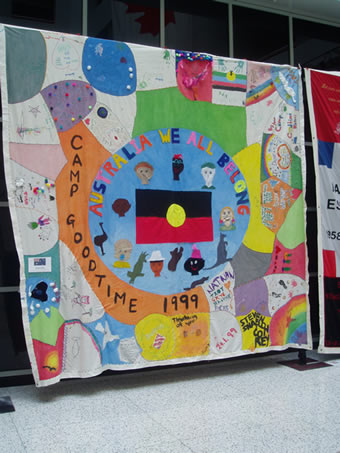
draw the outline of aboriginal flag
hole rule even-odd
[[[213,226],[211,214],[211,193],[209,192],[153,190],[146,190],[136,189],[136,243],[138,244],[196,242],[213,241]]]

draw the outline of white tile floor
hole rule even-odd
[[[0,396],[10,396],[15,407],[15,412],[0,414],[0,453],[76,452],[125,453],[250,453],[254,452],[269,453],[295,452],[302,453],[340,453],[340,356],[317,356],[316,352],[307,352],[308,357],[330,361],[334,366],[301,372],[278,364],[280,360],[297,359],[297,352],[267,356],[257,355],[251,358],[167,369],[150,370],[131,374],[104,376],[91,379],[63,381],[53,386],[40,389],[30,386],[0,388]]]

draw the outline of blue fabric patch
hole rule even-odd
[[[82,69],[89,83],[96,89],[101,92],[117,96],[126,96],[132,94],[136,89],[136,77],[137,79],[135,59],[132,52],[126,43],[102,40],[94,38],[88,38],[84,46],[82,62]]]
[[[320,140],[319,139],[318,143],[319,165],[324,165],[328,167],[328,168],[332,168],[332,164],[334,149],[334,143],[328,142],[324,142]]]

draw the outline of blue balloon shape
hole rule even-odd
[[[82,68],[85,75],[91,86],[101,92],[117,96],[126,96],[132,94],[136,89],[136,63],[132,52],[128,45],[122,42],[103,40],[95,38],[88,38],[85,43],[83,51]]]

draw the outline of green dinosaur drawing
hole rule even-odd
[[[145,252],[141,252],[138,259],[133,268],[133,269],[132,273],[130,270],[127,274],[127,276],[131,278],[130,279],[129,284],[134,284],[135,279],[140,276],[144,276],[143,272],[142,274],[143,264],[146,263],[146,259],[147,253]]]
[[[170,54],[169,50],[166,49],[164,52],[163,57],[164,60],[170,60]]]

